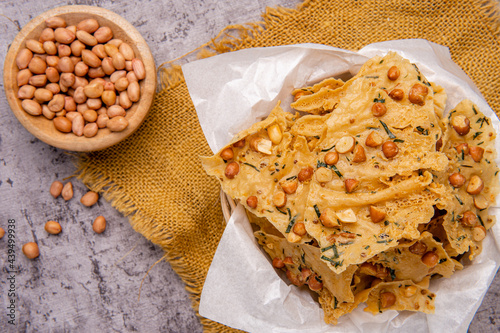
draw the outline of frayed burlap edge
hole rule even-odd
[[[193,307],[204,328],[205,332],[214,332],[237,331],[227,327],[221,330],[220,324],[200,316],[198,312],[202,286],[197,286],[195,281],[190,278],[186,271],[186,263],[172,245],[174,235],[165,232],[158,228],[153,219],[144,217],[135,207],[134,201],[118,186],[108,177],[100,172],[89,163],[89,158],[85,155],[80,155],[77,162],[78,168],[75,174],[89,189],[97,192],[116,209],[128,218],[134,230],[142,234],[145,238],[158,245],[164,250],[165,254],[160,260],[166,259],[185,284]],[[274,8],[268,7],[263,15],[263,21],[242,25],[231,25],[223,29],[217,36],[207,43],[179,58],[162,64],[158,69],[160,81],[159,90],[173,89],[185,81],[180,64],[187,62],[192,57],[199,59],[236,50],[247,41],[252,39],[254,35],[261,33],[269,24],[281,22],[285,17],[293,15],[309,5],[310,0],[306,0],[294,9],[280,7]],[[500,6],[498,2],[491,0],[472,0],[474,5],[484,16],[490,30],[496,37],[500,37]]]

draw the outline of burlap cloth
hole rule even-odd
[[[211,262],[224,229],[223,217],[220,205],[218,183],[206,175],[200,164],[199,156],[212,154],[206,142],[180,69],[175,67],[163,71],[163,89],[157,95],[149,115],[139,130],[124,142],[106,150],[85,155],[80,160],[79,177],[92,189],[98,191],[129,219],[134,229],[164,249],[166,258],[185,283],[194,307],[197,311],[202,287]],[[242,26],[227,27],[222,34],[206,46],[216,54],[245,48],[302,43],[320,43],[350,50],[357,50],[368,44],[392,39],[423,38],[449,47],[454,61],[471,77],[496,113],[500,112],[500,84],[499,9],[496,1],[452,1],[392,0],[388,1],[366,0],[319,0],[305,2],[296,9],[268,9],[263,15],[263,22]],[[204,318],[200,318],[206,332],[228,332],[234,330]]]

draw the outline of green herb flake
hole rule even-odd
[[[402,143],[404,143],[404,140],[398,139],[394,139],[393,142]]]
[[[455,197],[460,204],[461,205],[463,205],[463,203],[461,199],[456,195],[455,196]]]
[[[365,78],[375,79],[379,78],[379,76],[365,76]]]
[[[321,152],[326,152],[334,148],[336,146],[334,145],[329,148],[323,149],[322,148]]]
[[[425,129],[420,126],[417,126],[416,128],[419,133],[423,135],[429,135],[429,133],[428,129]]]
[[[290,180],[296,179],[297,178],[296,174],[295,176],[293,176],[286,178],[287,181]]]
[[[251,167],[257,171],[257,172],[261,172],[260,171],[258,168],[251,164],[246,162],[244,162],[242,163]]]
[[[485,227],[484,224],[484,223],[480,215],[478,214],[477,214],[480,224],[484,227]]]
[[[285,233],[289,233],[292,229],[294,225],[299,214],[298,214],[294,216],[290,221],[285,232]]]
[[[395,139],[396,137],[389,129],[388,127],[383,121],[379,120],[379,121],[384,128],[384,129],[388,135],[390,139]]]
[[[314,207],[316,214],[318,217],[319,219],[321,215],[321,214],[319,209],[316,203],[313,207]]]
[[[483,133],[484,132],[476,132],[473,136],[472,140],[473,138],[473,140],[477,138],[477,137]]]

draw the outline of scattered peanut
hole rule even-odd
[[[409,94],[408,98],[411,103],[416,104],[421,106],[425,104],[425,99],[428,93],[428,88],[421,84],[417,83],[412,86],[412,87],[409,92]]]
[[[233,151],[231,147],[226,147],[228,148],[223,149],[220,154],[221,158],[227,161],[233,159],[234,155]]]
[[[232,162],[228,164],[225,169],[225,176],[229,179],[233,179],[239,172],[239,164],[236,162]],[[112,120],[111,118],[109,121],[108,119],[108,125]],[[115,117],[114,119],[116,119]]]
[[[49,233],[55,235],[59,234],[62,230],[61,226],[58,222],[54,221],[47,221],[45,225],[45,230]]]
[[[386,141],[382,146],[382,151],[385,157],[389,159],[391,159],[395,157],[398,153],[399,151],[397,144],[392,141]]]
[[[247,205],[251,208],[255,209],[257,206],[258,202],[258,198],[255,196],[249,196],[246,201]]]
[[[96,192],[90,191],[83,195],[80,201],[84,206],[89,207],[97,203],[99,196]]]
[[[4,229],[0,227],[0,239],[2,239],[3,238],[5,234],[5,230]]]
[[[400,71],[397,66],[392,66],[389,70],[387,75],[389,79],[393,81],[398,79],[400,75]]]
[[[398,101],[403,99],[404,97],[404,91],[400,89],[396,88],[397,89],[393,89],[389,94],[390,97],[394,100]]]
[[[102,216],[98,216],[94,221],[92,227],[95,233],[99,234],[104,232],[106,228],[106,219]]]
[[[38,257],[40,253],[39,254],[39,249],[38,245],[34,242],[29,242],[25,244],[24,244],[22,248],[22,251],[25,256],[29,259],[34,259]]]
[[[73,186],[71,182],[67,182],[63,187],[61,194],[64,200],[66,201],[70,200],[73,196]]]
[[[458,188],[464,185],[466,181],[466,177],[459,173],[454,173],[449,176],[449,181],[452,186],[456,188]]]
[[[55,198],[62,194],[61,193],[63,189],[63,185],[62,182],[58,181],[54,181],[51,185],[49,192]]]

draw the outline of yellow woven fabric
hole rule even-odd
[[[85,155],[80,160],[79,177],[92,189],[98,191],[120,211],[129,217],[133,228],[164,249],[166,258],[186,284],[196,311],[204,281],[224,227],[219,198],[219,187],[215,180],[208,177],[202,169],[198,156],[211,154],[201,129],[180,70],[173,68],[163,73],[164,89],[157,95],[148,118],[138,131],[124,142],[106,150]],[[351,50],[357,50],[370,43],[394,39],[423,38],[449,47],[454,61],[472,78],[497,114],[500,112],[500,77],[499,12],[495,1],[444,0],[440,1],[406,0],[367,1],[359,0],[314,0],[303,3],[296,9],[267,9],[262,22],[245,26],[229,26],[219,37],[206,46],[216,53],[246,48],[311,42],[325,44]],[[200,317],[206,332],[231,332],[235,330]]]

